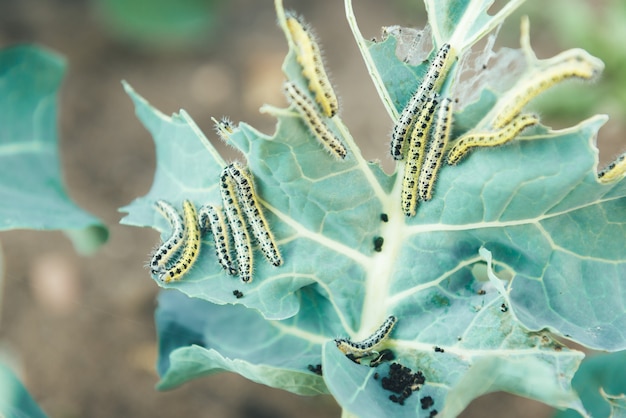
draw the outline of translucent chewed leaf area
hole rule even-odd
[[[596,136],[606,117],[597,115],[569,129],[553,131],[532,112],[532,99],[559,82],[574,79],[592,80],[602,72],[603,62],[577,48],[547,59],[538,59],[530,48],[528,22],[523,21],[520,50],[493,50],[494,30],[522,1],[512,1],[488,15],[491,1],[427,2],[429,26],[423,30],[385,27],[383,39],[369,41],[360,34],[351,3],[346,1],[347,18],[387,113],[379,121],[391,127],[390,156],[398,161],[394,173],[386,174],[377,162],[366,162],[343,121],[312,30],[296,12],[284,11],[281,1],[276,2],[279,23],[290,48],[284,63],[286,108],[265,106],[262,111],[277,118],[276,132],[267,135],[242,122],[216,121],[216,133],[207,138],[184,111],[168,118],[126,85],[139,117],[156,140],[157,170],[151,191],[125,208],[124,223],[157,228],[163,236],[148,262],[153,279],[163,289],[156,315],[160,344],[159,368],[161,389],[174,387],[198,376],[231,370],[252,380],[300,394],[331,393],[347,413],[359,416],[454,416],[484,392],[506,391],[587,414],[570,382],[584,355],[563,345],[567,339],[595,349],[617,351],[625,349],[626,205],[623,157],[607,168],[598,167]],[[219,138],[242,152],[239,162],[225,161],[211,144]],[[487,37],[483,51],[471,50],[478,40]]]

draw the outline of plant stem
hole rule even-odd
[[[358,416],[353,414],[348,411],[344,409],[342,409],[342,411],[341,418],[358,418]]]

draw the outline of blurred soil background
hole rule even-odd
[[[159,238],[155,231],[118,225],[122,215],[116,210],[149,191],[155,167],[155,152],[151,137],[136,118],[129,98],[125,94],[119,81],[125,79],[150,102],[167,115],[185,108],[215,145],[231,159],[237,154],[218,143],[210,117],[230,116],[235,121],[245,120],[268,134],[273,132],[274,120],[257,112],[262,104],[283,105],[281,64],[288,47],[276,23],[272,0],[185,0],[125,0],[128,5],[136,1],[149,17],[160,6],[162,14],[151,17],[162,30],[155,32],[145,19],[114,14],[124,1],[48,0],[0,0],[0,48],[24,42],[40,44],[65,56],[69,66],[60,94],[59,136],[64,174],[71,195],[79,205],[103,219],[110,226],[110,241],[92,257],[78,257],[62,232],[11,231],[1,235],[6,265],[0,343],[22,366],[18,371],[37,402],[54,418],[98,417],[340,417],[340,410],[330,397],[306,398],[258,385],[228,372],[196,380],[170,392],[156,392],[156,347],[153,315],[158,288],[144,267],[149,252]],[[603,164],[624,148],[625,83],[619,80],[625,53],[609,43],[620,25],[626,26],[624,7],[617,1],[556,1],[549,7],[533,0],[505,24],[499,43],[517,48],[521,13],[531,14],[531,40],[541,59],[571,47],[582,46],[607,63],[606,80],[590,85],[571,83],[566,86],[574,100],[560,100],[556,106],[579,104],[565,113],[551,112],[549,99],[545,104],[545,119],[552,127],[567,127],[595,113],[608,113],[612,118],[599,136]],[[286,1],[286,8],[298,10],[317,31],[342,107],[342,116],[368,159],[380,159],[388,170],[393,166],[388,156],[388,136],[392,125],[373,88],[347,24],[342,1]],[[364,35],[380,38],[380,26],[397,24],[422,28],[426,21],[422,2],[354,0],[354,7]],[[550,408],[509,395],[495,394],[477,399],[462,416],[467,417],[548,417]],[[173,22],[175,11],[187,3],[196,19]],[[598,29],[580,33],[582,24]]]

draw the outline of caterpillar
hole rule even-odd
[[[465,135],[459,138],[448,153],[447,158],[448,164],[455,165],[474,147],[492,147],[504,144],[513,139],[522,132],[526,128],[539,123],[538,116],[531,114],[523,114],[516,117],[508,124],[498,131],[493,132],[471,133]]]
[[[390,315],[383,323],[370,337],[358,342],[353,342],[348,339],[343,338],[341,339],[334,339],[337,346],[344,354],[356,357],[362,357],[370,354],[375,351],[376,347],[388,338],[392,331],[397,321],[396,316]]]
[[[220,178],[220,191],[227,220],[232,232],[237,258],[239,275],[242,281],[247,283],[252,281],[252,272],[253,256],[250,237],[246,225],[237,195],[235,182],[231,176],[227,167],[222,172]]]
[[[284,86],[284,90],[289,100],[296,108],[298,112],[302,117],[310,130],[318,139],[325,148],[332,154],[340,159],[344,159],[347,154],[346,148],[343,144],[323,121],[318,114],[312,101],[306,96],[302,92],[293,82],[286,82]]]
[[[439,106],[433,128],[432,139],[419,175],[419,185],[418,183],[419,198],[424,201],[429,201],[432,197],[432,193],[439,169],[440,169],[444,151],[447,145],[451,131],[453,102],[450,98],[444,98]]]
[[[426,144],[432,121],[438,102],[438,97],[429,97],[425,103],[416,119],[414,127],[410,137],[410,147],[407,156],[407,161],[404,170],[404,174],[401,194],[403,211],[406,216],[414,216],[416,212],[418,195],[418,177],[423,164]]]
[[[601,183],[610,183],[626,174],[626,153],[624,153],[598,173],[598,178]]]
[[[251,227],[253,235],[259,243],[262,252],[268,261],[275,266],[280,266],[282,263],[282,259],[271,230],[256,196],[253,179],[247,172],[245,168],[238,162],[235,162],[226,167],[227,171],[235,182],[239,201]]]
[[[579,49],[573,49],[563,52],[550,60],[556,62],[552,65],[540,70],[536,70],[534,74],[524,83],[514,88],[506,97],[510,97],[494,119],[493,125],[494,129],[499,129],[504,127],[508,124],[519,114],[529,101],[551,87],[567,79],[578,78],[585,80],[590,80],[594,78],[602,68],[602,63],[598,60],[590,55],[586,51]]]
[[[203,205],[198,212],[198,216],[201,230],[206,231],[210,231],[213,235],[217,259],[222,268],[232,275],[237,274],[237,270],[231,261],[230,254],[229,231],[221,208],[210,205]]]
[[[230,135],[233,132],[234,128],[233,122],[227,117],[223,117],[218,121],[213,118],[215,132],[217,133],[221,140],[227,143]]]
[[[182,247],[181,254],[173,265],[163,270],[159,271],[158,278],[162,281],[166,283],[179,280],[193,267],[198,257],[200,250],[200,226],[196,209],[193,203],[188,200],[183,200],[184,226],[184,237]]]
[[[395,125],[392,133],[391,148],[391,156],[396,160],[402,160],[404,156],[404,144],[411,131],[412,126],[416,116],[420,111],[420,105],[423,105],[434,90],[436,91],[444,80],[451,63],[451,59],[453,55],[450,44],[446,43],[440,47],[435,58],[432,62],[422,81],[402,111]]]
[[[167,264],[178,251],[183,242],[185,232],[183,222],[182,216],[178,213],[174,207],[164,200],[159,200],[154,203],[157,209],[168,221],[172,228],[172,232],[169,238],[154,251],[149,265],[152,274],[157,275],[165,268]]]
[[[330,82],[324,66],[318,44],[310,29],[292,13],[288,12],[286,18],[286,24],[296,48],[296,58],[302,69],[302,73],[309,83],[308,88],[314,95],[316,101],[322,110],[324,115],[328,117],[332,117],[336,115],[339,107],[337,97]]]

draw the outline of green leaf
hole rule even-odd
[[[157,369],[162,376],[159,389],[169,389],[179,385],[193,377],[213,374],[220,371],[230,371],[238,373],[253,381],[304,395],[313,395],[327,393],[322,377],[309,372],[306,365],[320,364],[320,345],[333,334],[320,319],[324,313],[335,314],[331,309],[319,309],[313,289],[302,291],[302,300],[308,307],[299,314],[303,321],[294,318],[284,321],[267,321],[258,312],[238,306],[220,306],[198,299],[191,299],[178,292],[165,291],[160,294],[156,316],[159,338],[159,361]]]
[[[0,230],[27,228],[43,230],[62,229],[71,237],[78,251],[85,253],[92,252],[106,240],[108,233],[100,221],[76,206],[68,196],[63,185],[59,160],[56,127],[57,109],[57,94],[65,69],[65,64],[62,58],[52,53],[33,46],[18,46],[0,51],[0,192],[2,196],[0,203]]]
[[[259,194],[263,196],[274,195],[272,203],[274,210],[267,214],[276,236],[290,242],[282,247],[285,258],[292,259],[306,253],[294,266],[291,261],[279,270],[262,261],[255,264],[255,276],[261,278],[248,285],[243,305],[257,309],[268,319],[284,319],[297,314],[300,305],[296,291],[309,284],[318,283],[332,295],[335,291],[352,295],[363,294],[364,289],[358,281],[339,281],[337,277],[363,275],[373,251],[371,224],[359,222],[364,213],[374,223],[380,223],[381,199],[387,194],[390,183],[378,166],[359,161],[338,162],[333,160],[310,138],[298,119],[288,116],[280,121],[278,137],[271,139],[243,123],[231,137],[232,143],[249,155],[259,155],[249,161]],[[183,199],[190,199],[199,205],[206,203],[222,205],[217,181],[225,163],[184,110],[170,118],[161,114],[126,86],[135,104],[138,116],[153,134],[157,149],[157,171],[150,193],[120,210],[130,212],[121,222],[132,225],[155,226],[166,235],[170,232],[167,223],[151,206],[158,199],[164,199],[180,207]],[[233,303],[233,290],[241,285],[226,276],[215,260],[212,240],[207,236],[201,251],[209,256],[201,258],[185,280],[162,286],[176,288],[193,297],[199,297],[218,304]],[[355,298],[335,301],[349,311],[354,307]],[[337,180],[348,186],[331,190]],[[321,272],[318,268],[319,259],[328,266]],[[331,178],[325,173],[341,170]]]
[[[46,418],[45,414],[35,402],[16,376],[6,365],[0,363],[0,416],[8,418]]]
[[[389,397],[398,394],[382,388],[382,380],[389,376],[389,364],[373,368],[360,366],[345,358],[330,341],[324,348],[323,364],[328,371],[324,377],[332,393],[342,406],[358,416],[391,416],[398,417],[429,416],[432,410],[438,411],[437,417],[456,417],[475,398],[487,393],[505,390],[542,401],[555,406],[581,408],[576,395],[571,389],[568,382],[582,357],[581,353],[567,352],[544,352],[538,347],[534,350],[512,354],[506,346],[499,350],[491,347],[489,354],[481,353],[479,346],[473,347],[471,343],[462,345],[455,354],[441,353],[421,353],[416,365],[403,363],[414,371],[421,371],[425,377],[425,383],[401,405],[389,401]],[[422,408],[422,400],[429,397],[435,402],[428,408]],[[468,361],[454,361],[450,357],[464,356]],[[512,331],[512,336],[524,338],[520,331]],[[555,370],[564,374],[555,376]],[[464,376],[458,381],[459,374]]]
[[[626,395],[622,394],[617,396],[609,395],[603,393],[603,397],[608,401],[611,407],[611,413],[608,418],[622,418],[626,417]]]
[[[626,390],[626,382],[623,378],[626,374],[626,351],[616,353],[592,355],[583,361],[572,382],[573,387],[578,393],[587,411],[594,417],[622,417],[626,415],[626,405],[624,401]],[[576,418],[581,416],[578,412],[571,410],[556,413],[555,418]]]
[[[444,416],[455,416],[476,396],[499,390],[530,397],[556,407],[585,411],[569,384],[583,356],[555,341],[554,334],[593,348],[616,351],[626,348],[624,278],[626,274],[626,179],[603,185],[597,178],[598,153],[594,140],[606,117],[598,115],[569,129],[553,131],[543,125],[529,129],[505,147],[476,150],[457,166],[443,166],[432,201],[421,202],[415,217],[405,218],[400,203],[403,162],[388,176],[377,163],[367,162],[339,116],[326,121],[348,147],[348,157],[340,162],[324,151],[294,110],[266,106],[261,110],[277,118],[276,132],[268,136],[241,122],[227,135],[227,142],[242,152],[285,262],[280,268],[272,267],[257,251],[253,282],[245,284],[226,274],[217,263],[211,238],[204,236],[200,259],[182,281],[158,285],[178,290],[191,297],[163,295],[157,318],[161,348],[159,366],[164,389],[198,376],[225,370],[237,372],[253,380],[299,393],[330,392],[347,412],[367,416],[428,416],[435,408]],[[125,208],[124,224],[155,227],[167,238],[171,228],[151,205],[162,198],[179,207],[185,198],[200,204],[220,205],[219,176],[226,163],[184,111],[169,117],[162,115],[126,85],[138,115],[153,136],[157,150],[157,170],[151,191]],[[536,60],[527,43],[522,50],[505,50],[496,55],[504,62],[477,76],[473,90],[455,75],[492,54],[489,47],[474,61],[460,57],[443,87],[442,94],[462,93],[456,110],[454,136],[488,124],[509,90],[551,61]],[[342,335],[356,341],[370,336],[390,314],[399,318],[386,347],[392,349],[396,362],[425,377],[424,385],[401,406],[389,400],[390,393],[374,377],[382,378],[391,369],[388,361],[376,368],[352,362],[337,349],[332,339]],[[383,43],[369,43],[360,36],[347,1],[348,16],[367,65],[390,115],[397,115],[423,77],[424,64],[411,65],[395,54],[402,41],[392,31]],[[470,22],[467,16],[478,16],[477,23],[458,30],[432,30],[442,37],[453,36],[461,56],[519,3],[513,1],[492,19],[485,14],[489,2],[474,1],[448,11],[450,22]],[[289,80],[307,88],[290,39],[291,48],[282,68]],[[446,28],[437,12],[430,17],[432,27]],[[277,0],[279,22],[287,34],[281,2]],[[521,77],[511,76],[510,64],[522,65]],[[308,367],[322,365],[324,383]],[[422,410],[422,398],[430,396],[435,403]],[[433,56],[435,48],[430,48],[424,56]],[[379,252],[374,245],[384,239]]]
[[[494,253],[496,261],[515,273],[511,281],[512,297],[519,319],[530,329],[554,328],[562,335],[594,348],[617,350],[624,348],[626,341],[618,330],[626,324],[626,317],[620,305],[622,298],[611,293],[622,286],[626,255],[623,244],[626,233],[626,180],[605,186],[597,182],[598,153],[595,143],[597,132],[606,120],[606,116],[597,116],[570,129],[554,131],[541,127],[529,129],[518,141],[503,148],[474,152],[462,165],[443,169],[436,187],[446,192],[442,199],[435,198],[423,206],[412,220],[425,225],[441,223],[440,230],[449,231],[450,238],[457,234],[455,246],[467,244],[465,231]],[[418,79],[422,65],[415,67],[393,58],[398,48],[398,39],[391,35],[385,42],[370,45],[372,58],[390,91],[398,109],[402,108],[412,93],[405,85],[418,83],[397,83],[398,79]],[[471,103],[454,118],[464,124],[482,125],[494,106],[493,94],[485,89],[477,102]],[[514,59],[515,51],[504,51],[499,55],[506,63]],[[437,227],[419,226],[416,231],[436,231]],[[542,62],[530,61],[527,65],[542,66]],[[456,127],[455,132],[462,133],[469,128]],[[476,253],[478,247],[474,246],[468,254]],[[613,301],[607,306],[604,301],[612,297]],[[451,85],[450,90],[462,90]]]

